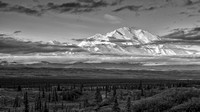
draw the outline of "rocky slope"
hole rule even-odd
[[[199,51],[198,51],[194,49],[190,49],[186,46],[183,45],[179,43],[167,42],[163,42],[163,39],[146,31],[139,29],[124,27],[123,27],[106,34],[106,35],[97,34],[91,37],[85,39],[77,46],[79,46],[88,51],[95,54],[104,54],[123,55],[192,55],[199,54]],[[188,46],[190,47],[195,47],[193,46]]]

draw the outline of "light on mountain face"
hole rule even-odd
[[[159,43],[162,42],[162,38],[161,38],[146,31],[139,29],[130,28],[126,27],[123,27],[106,34],[106,35],[97,34],[87,39],[80,42],[79,46],[88,50],[93,53],[98,49],[98,53],[107,54],[118,54],[123,55],[121,54],[128,55],[153,55],[151,56],[158,55],[166,55],[170,56],[175,55],[184,55],[199,54],[197,50],[192,49],[192,50],[184,48],[182,45],[173,43]]]

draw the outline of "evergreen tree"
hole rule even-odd
[[[28,94],[26,91],[24,95],[24,100],[25,112],[29,112],[29,107]]]
[[[22,89],[20,85],[18,85],[17,90],[18,91],[22,91]]]
[[[97,86],[95,96],[96,103],[100,103],[102,101],[102,97],[99,89]]]
[[[114,106],[113,104],[112,111],[115,112],[120,112],[120,108],[118,107],[119,105],[117,99],[117,97],[115,97],[114,102]]]
[[[62,104],[61,107],[63,111],[64,108],[64,104],[62,100]]]
[[[120,94],[120,99],[123,100],[123,91],[121,89]]]
[[[47,103],[45,102],[44,108],[44,112],[49,112],[48,108],[47,107]]]
[[[140,81],[138,89],[141,90],[142,88],[142,81]]]
[[[48,97],[48,101],[51,102],[51,93],[49,93]]]
[[[106,85],[105,90],[105,96],[107,99],[108,89],[108,85]]]
[[[140,91],[141,89],[141,96],[144,96],[144,93],[142,81],[141,80],[138,88]]]
[[[45,92],[44,87],[42,93],[42,98],[45,98]]]
[[[39,92],[38,96],[35,102],[35,110],[41,110],[42,108],[42,103],[41,99],[40,92]]]
[[[33,105],[30,110],[30,112],[34,112],[34,110]]]
[[[84,85],[82,84],[81,83],[80,88],[81,94],[83,91],[83,89]]]
[[[141,96],[144,96],[144,89],[142,87],[141,92]]]
[[[20,104],[18,95],[17,95],[14,100],[13,108],[14,107],[20,107]]]
[[[89,104],[88,99],[85,99],[83,104],[84,108],[89,106]]]
[[[113,86],[113,97],[116,97],[116,86]]]
[[[61,91],[61,88],[59,83],[57,86],[57,91]]]
[[[56,88],[54,88],[52,94],[52,101],[57,102],[58,100],[58,96]]]
[[[127,100],[126,111],[127,112],[131,112],[131,100],[130,95]]]

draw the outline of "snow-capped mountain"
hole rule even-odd
[[[200,52],[193,49],[189,49],[184,47],[180,44],[169,42],[171,43],[163,43],[161,38],[146,31],[139,29],[124,27],[123,27],[106,34],[106,35],[97,34],[93,36],[83,40],[78,46],[79,46],[87,50],[92,53],[103,54],[109,54],[128,55],[186,55],[197,54]]]

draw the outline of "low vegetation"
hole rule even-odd
[[[52,83],[46,79],[44,79],[46,84],[40,85],[40,86],[36,83],[34,84],[30,82],[30,86],[28,82],[30,79],[22,80],[19,82],[28,81],[25,83],[21,83],[13,82],[14,85],[6,84],[6,80],[3,82],[1,82],[0,95],[0,111],[5,112],[196,112],[200,110],[200,96],[199,81],[174,81],[170,80],[166,81],[154,80],[125,80],[121,79],[116,82],[111,80],[105,80],[101,82],[100,80],[86,80],[73,81],[68,80],[68,83],[61,83],[63,81],[58,81],[59,83]],[[20,84],[27,84],[25,85],[18,85]]]

